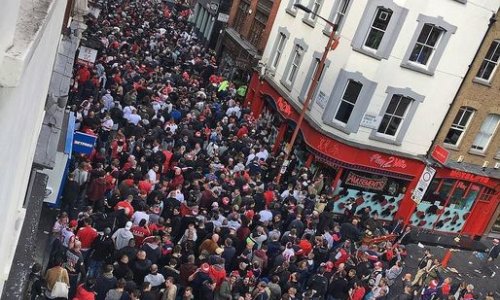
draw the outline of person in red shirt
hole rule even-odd
[[[78,78],[79,76],[78,83],[81,85],[85,82],[90,79],[91,75],[91,74],[87,66],[85,65],[78,70]]]
[[[134,226],[130,229],[133,235],[137,245],[140,247],[143,243],[145,239],[151,235],[151,231],[150,230],[147,226],[147,221],[143,218],[139,223],[139,225]]]
[[[131,218],[134,212],[134,209],[131,204],[133,200],[133,196],[131,195],[129,195],[125,200],[118,202],[114,208],[115,211],[117,211],[121,209],[125,210],[125,214],[130,218]]]
[[[92,227],[91,222],[92,224],[92,220],[89,218],[85,218],[83,221],[83,226],[79,229],[77,233],[77,237],[81,243],[81,249],[82,255],[86,258],[90,251],[93,243],[96,238],[97,238],[98,234],[96,229]]]
[[[361,300],[363,299],[366,292],[365,287],[364,289],[363,282],[359,280],[357,281],[356,281],[352,290],[350,291],[349,296],[349,300]]]
[[[143,193],[148,194],[152,191],[153,187],[153,186],[150,182],[148,178],[147,177],[143,180],[139,181],[138,186],[139,191]]]
[[[263,195],[265,200],[266,205],[268,206],[274,201],[276,196],[274,191],[273,188],[274,187],[269,187],[267,191],[265,191]]]

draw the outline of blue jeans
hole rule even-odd
[[[104,261],[98,261],[91,259],[89,264],[87,276],[90,277],[97,278],[102,272],[102,266],[103,268]]]

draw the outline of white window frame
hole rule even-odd
[[[310,64],[309,69],[305,77],[300,94],[298,98],[301,103],[305,102],[307,95],[312,84],[313,78],[322,56],[322,52],[315,51],[313,54],[313,58]],[[317,95],[320,89],[321,83],[330,64],[330,60],[326,60],[324,67],[322,71],[318,80],[316,88],[312,96],[312,100],[309,105],[309,109],[311,108],[315,101]]]
[[[315,13],[316,14],[310,13],[306,14],[302,19],[304,23],[314,28],[317,21],[317,16],[321,14],[321,9],[324,2],[324,0],[310,0],[308,7],[311,11]]]
[[[361,19],[351,43],[353,50],[371,57],[378,60],[388,59],[407,16],[408,12],[408,9],[398,5],[391,0],[370,0],[366,6]],[[364,46],[365,43],[371,29],[377,13],[381,8],[391,10],[392,12],[391,18],[380,42],[378,49],[374,49]]]
[[[374,31],[382,32],[382,40],[384,35],[386,34],[390,22],[390,18],[391,20],[394,13],[394,12],[388,8],[382,7],[378,7],[372,19],[372,21],[368,30],[365,37],[363,44],[363,48],[367,49],[367,50],[376,52],[380,47],[381,46],[381,40],[377,48],[373,48],[369,46],[366,45],[368,38],[373,30]],[[381,10],[390,12],[389,20],[385,29],[379,28],[374,25],[374,24],[379,13],[379,11],[383,11]]]
[[[426,23],[422,28],[421,33],[420,31],[419,38],[422,33],[423,29],[427,27],[431,27],[429,33],[425,39],[427,39],[423,42],[419,42],[418,39],[415,43],[411,54],[409,59],[409,63],[410,63],[427,67],[431,61],[437,48],[438,48],[445,31],[444,29],[434,25],[435,24],[430,24]],[[427,58],[425,63],[419,62],[417,58],[424,53],[424,49],[429,49],[431,50],[430,54]],[[439,35],[434,44],[428,44],[430,35],[437,30]],[[411,57],[418,46],[420,46],[419,54],[413,61]]]
[[[273,59],[271,66],[274,70],[275,69],[278,67],[281,56],[282,56],[283,52],[286,42],[287,37],[286,37],[284,33],[280,32],[278,34],[278,38],[276,50]]]
[[[443,143],[448,146],[454,147],[458,147],[460,144],[464,135],[468,128],[473,118],[476,111],[476,110],[470,107],[465,106],[461,106],[463,107],[460,107],[451,124],[449,129],[445,137],[445,139]],[[446,141],[446,137],[451,130],[457,131],[461,131],[460,135],[455,144],[447,142]],[[466,116],[467,111],[471,113],[468,115],[468,119],[465,121],[465,125],[460,125]],[[459,117],[458,123],[454,123],[458,116],[458,119]]]
[[[470,153],[477,153],[481,154],[485,153],[488,147],[498,128],[500,121],[500,115],[496,114],[489,114],[485,119],[482,124],[472,143]],[[487,136],[487,141],[482,145],[478,145],[478,139],[483,138],[482,136]],[[492,128],[491,132],[485,132],[485,129],[489,129]],[[492,124],[488,124],[492,122],[496,122]]]
[[[347,134],[355,133],[359,130],[360,124],[364,114],[375,91],[377,84],[376,82],[369,80],[359,72],[352,72],[341,69],[339,73],[322,116],[323,123],[341,131]],[[362,83],[362,88],[347,124],[345,124],[335,119],[335,117],[338,111],[342,97],[343,97],[349,80]]]
[[[288,14],[294,17],[296,16],[297,12],[297,8],[295,8],[294,4],[300,3],[301,0],[289,0],[287,8],[285,10]]]
[[[343,92],[336,110],[334,116],[334,122],[339,123],[345,126],[349,121],[349,120],[353,114],[354,109],[359,101],[360,96],[363,88],[363,83],[352,79],[348,79],[347,83],[345,85]],[[346,99],[344,99],[346,91],[347,91],[348,87],[351,83],[355,84],[356,83],[360,85],[359,93],[357,95],[354,103],[351,102]],[[353,107],[347,121],[343,122],[342,120],[337,119],[337,115],[343,103],[347,103],[345,104]]]
[[[410,126],[416,113],[419,104],[423,102],[426,97],[415,92],[409,88],[400,88],[388,86],[386,90],[387,97],[378,115],[381,121],[382,120],[387,111],[391,101],[395,95],[400,95],[404,97],[412,100],[409,106],[405,111],[405,115],[398,127],[397,133],[393,136],[381,133],[378,132],[380,125],[375,129],[372,130],[370,134],[369,139],[395,145],[401,145],[403,141],[404,137]]]
[[[270,58],[268,61],[268,67],[273,73],[274,75],[279,64],[282,59],[286,45],[290,36],[290,32],[288,31],[286,27],[280,27],[279,26],[277,35],[278,39],[275,42],[270,53],[271,53]],[[280,52],[278,48],[279,47],[280,39],[283,35],[285,38],[283,46],[281,50]]]
[[[354,0],[337,0],[335,4],[333,6],[330,15],[328,19],[331,20],[332,23],[337,25],[337,29],[336,32],[338,35],[341,31],[344,24],[351,5],[353,1]],[[328,24],[326,24],[323,30],[323,33],[328,36],[329,36],[332,30],[332,27]]]
[[[419,14],[418,19],[417,17],[418,24],[405,55],[400,66],[417,72],[432,76],[434,73],[448,43],[451,36],[457,31],[457,27],[447,22],[441,17],[435,17]],[[414,61],[410,61],[410,58],[417,44],[417,41],[425,25],[431,25],[442,30],[441,34],[433,48],[432,54],[425,65]]]
[[[384,131],[384,132],[380,132],[382,124],[379,124],[377,131],[377,135],[383,136],[391,139],[396,137],[400,131],[403,125],[414,100],[407,96],[399,94],[393,94],[389,103],[389,107],[392,101],[397,97],[398,103],[393,113],[388,113],[387,110],[383,113],[381,121],[384,117],[389,116],[389,121],[388,125]],[[385,133],[394,118],[400,119],[401,120],[396,131],[393,135]],[[396,112],[401,104],[403,99],[408,100],[408,104],[404,111],[402,116],[397,115]]]
[[[500,40],[494,40],[488,49],[488,50],[480,66],[476,75],[475,80],[479,81],[483,81],[487,83],[491,82],[492,79],[497,70],[500,58]],[[486,70],[486,66],[490,64],[494,65],[493,69],[487,78],[482,77],[484,76]],[[497,60],[495,62],[493,59],[495,55],[496,53],[498,56]],[[489,58],[488,55],[493,47],[495,47],[495,49],[491,52],[491,56]]]
[[[300,71],[301,64],[307,52],[308,46],[304,39],[297,39],[297,37],[294,41],[294,46],[288,60],[288,62],[282,75],[280,82],[288,91],[292,91],[292,87],[297,77],[297,75]]]

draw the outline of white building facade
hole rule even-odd
[[[330,185],[335,201],[333,212],[340,213],[355,199],[359,210],[368,207],[386,221],[399,220],[415,226],[435,228],[440,218],[435,214],[425,219],[415,213],[418,203],[423,202],[425,191],[418,183],[427,166],[432,143],[465,76],[500,5],[500,0],[283,0],[278,12],[262,59],[260,72],[255,72],[250,83],[245,103],[264,126],[272,145],[271,151],[280,159],[279,154],[291,140],[292,133],[298,125],[302,108],[332,29],[324,20],[293,7],[298,2],[338,26],[336,34],[340,42],[329,53],[310,104],[306,111],[293,151],[292,159],[312,172],[314,177],[322,173],[326,187]],[[447,232],[458,232],[465,224],[463,217],[452,229],[441,228]]]
[[[0,219],[2,223],[0,231],[0,292],[3,299],[21,299],[26,276],[19,275],[28,273],[36,251],[44,251],[45,249],[36,249],[36,232],[47,179],[47,175],[37,176],[41,174],[33,166],[37,143],[44,119],[47,96],[59,44],[62,38],[63,22],[69,22],[72,11],[78,11],[81,18],[87,9],[87,0],[74,1],[44,0],[3,0],[0,12],[0,26],[2,33],[0,40],[0,125],[0,193]],[[38,198],[34,199],[33,189],[38,189]],[[35,184],[35,177],[42,181]],[[36,209],[31,209],[36,201]],[[24,243],[18,248],[18,243]],[[55,154],[45,153],[50,156]]]
[[[300,2],[339,26],[337,32],[340,42],[336,50],[330,52],[309,112],[309,119],[329,134],[347,141],[380,149],[415,156],[425,155],[429,148],[489,25],[489,20],[499,7],[500,0],[471,1],[395,0],[302,0]],[[262,60],[267,69],[267,79],[281,87],[291,101],[300,106],[307,93],[316,66],[324,50],[331,28],[323,21],[293,7],[299,0],[287,0],[282,3]]]

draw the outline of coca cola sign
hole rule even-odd
[[[386,157],[381,156],[383,155],[377,154],[373,154],[370,158],[370,162],[374,163],[376,165],[381,168],[397,168],[406,169],[407,165],[405,160],[394,156]]]

